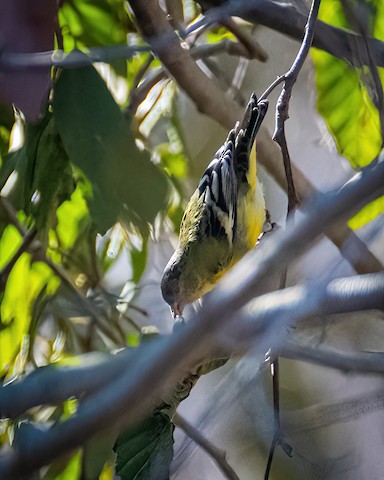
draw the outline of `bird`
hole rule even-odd
[[[255,138],[268,109],[268,100],[259,101],[253,92],[247,105],[243,119],[229,133],[223,145],[216,153],[201,177],[197,188],[188,202],[181,222],[178,245],[164,270],[161,282],[162,296],[169,305],[174,319],[181,318],[185,306],[192,303],[211,291],[222,276],[250,250],[254,247],[262,230],[266,215],[265,201],[261,184],[257,176]]]

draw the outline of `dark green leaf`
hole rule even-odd
[[[32,188],[35,201],[32,202],[31,212],[34,217],[41,237],[45,241],[48,234],[48,230],[56,225],[56,210],[59,205],[69,198],[74,188],[74,184],[71,167],[67,156],[56,130],[53,119],[50,119],[40,138],[36,154]]]
[[[130,249],[130,253],[132,265],[132,278],[133,282],[138,283],[145,269],[147,261],[148,245],[148,238],[143,238],[142,244],[140,249],[139,249],[132,245]]]
[[[43,242],[47,243],[48,230],[56,224],[56,210],[59,205],[70,196],[73,186],[71,167],[56,131],[51,115],[47,114],[38,124],[26,124],[26,136],[24,144],[20,149],[5,156],[4,164],[0,174],[0,188],[5,187],[4,192],[15,209],[22,210],[34,217],[40,238]]]
[[[24,145],[19,149],[4,156],[4,162],[1,169],[0,176],[0,189],[2,189],[6,183],[6,196],[17,210],[23,210],[28,214],[31,206],[31,198],[33,194],[33,184],[37,150],[40,139],[49,121],[49,117],[45,116],[38,124],[27,124],[25,127],[25,138]]]
[[[63,71],[56,84],[54,102],[54,117],[65,148],[71,161],[80,168],[91,182],[93,195],[89,200],[90,210],[99,232],[103,233],[121,218],[126,219],[142,229],[146,222],[152,222],[159,211],[165,207],[168,187],[165,175],[151,162],[147,153],[138,150],[129,123],[125,118],[101,78],[93,67],[88,67]]]
[[[84,470],[82,480],[91,480],[98,479],[103,468],[106,462],[114,458],[113,447],[118,434],[115,427],[114,429],[103,432],[103,435],[98,435],[91,438],[84,446],[83,459],[83,468]]]
[[[116,473],[120,476],[121,480],[165,480],[169,479],[169,468],[173,455],[173,434],[174,426],[167,415],[157,411],[154,415],[142,422],[134,428],[124,432],[119,437],[114,448],[117,454]]]
[[[0,168],[1,166],[1,156],[6,154],[9,148],[10,134],[12,127],[14,123],[14,117],[13,113],[12,108],[4,104],[0,104]]]

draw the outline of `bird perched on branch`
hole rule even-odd
[[[254,247],[262,229],[266,214],[262,187],[256,175],[256,153],[254,140],[268,108],[268,101],[257,102],[256,94],[252,94],[241,123],[237,122],[235,128],[230,131],[226,140],[204,172],[197,188],[187,206],[181,223],[178,247],[165,268],[161,283],[162,296],[170,306],[174,318],[182,315],[183,308],[210,291],[223,274],[237,262],[248,251]]]

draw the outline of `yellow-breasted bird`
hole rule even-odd
[[[235,128],[230,131],[226,140],[204,172],[197,188],[187,206],[181,223],[178,247],[165,268],[161,283],[162,296],[170,306],[174,317],[182,315],[183,308],[210,291],[223,274],[237,262],[248,251],[254,247],[261,232],[265,218],[265,204],[261,185],[256,175],[256,152],[254,142],[256,134],[265,116],[268,106],[268,101],[257,102],[256,94],[252,94],[241,124],[237,122]]]

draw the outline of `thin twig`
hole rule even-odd
[[[304,38],[299,51],[289,71],[284,76],[284,85],[278,100],[276,110],[276,122],[275,131],[273,135],[273,140],[277,142],[281,148],[288,185],[288,214],[294,211],[299,203],[293,180],[290,157],[285,134],[285,123],[289,116],[288,109],[293,87],[311,47],[313,41],[316,22],[321,0],[313,0],[305,30]]]
[[[90,48],[87,52],[83,52],[76,50],[66,54],[61,50],[57,50],[31,53],[0,52],[0,72],[13,71],[20,71],[31,69],[45,69],[50,67],[73,68],[83,67],[93,63],[103,62],[106,63],[111,63],[119,59],[129,59],[137,53],[147,52],[151,51],[150,47],[140,45],[136,46],[118,45],[113,46],[107,46]]]
[[[236,473],[226,460],[226,453],[222,450],[217,447],[210,441],[200,433],[198,429],[193,426],[183,417],[179,414],[175,413],[173,420],[176,426],[182,429],[186,434],[190,438],[212,457],[215,462],[226,478],[230,480],[241,480]]]
[[[213,44],[206,44],[195,46],[190,49],[190,53],[194,59],[206,59],[211,56],[224,52],[230,55],[238,56],[248,58],[250,54],[241,43],[235,42],[228,39],[224,39]],[[160,67],[153,72],[152,72],[139,84],[131,91],[129,104],[127,108],[130,112],[136,112],[138,107],[144,100],[147,96],[150,90],[161,80],[168,77],[170,75],[164,67]]]
[[[144,63],[139,69],[135,75],[132,82],[132,90],[136,89],[142,80],[144,76],[148,70],[151,64],[154,61],[154,57],[151,52],[148,56]]]
[[[244,47],[248,53],[247,59],[257,59],[265,64],[268,58],[268,54],[262,47],[245,29],[240,27],[232,18],[227,18],[229,19],[223,21],[222,23],[237,39]]]
[[[270,472],[271,470],[274,453],[279,441],[279,432],[275,429],[273,438],[270,447],[268,455],[267,463],[264,475],[264,480],[268,480],[269,478]]]
[[[319,8],[321,0],[313,0],[305,29],[305,34],[299,51],[289,71],[273,83],[274,88],[284,80],[284,85],[276,106],[276,125],[273,140],[277,142],[281,149],[286,177],[288,202],[287,213],[287,221],[294,221],[294,214],[299,202],[296,192],[292,171],[290,156],[285,134],[285,123],[288,118],[288,110],[293,87],[311,47],[314,36],[314,32]],[[275,430],[274,437],[270,449],[265,474],[265,480],[268,480],[275,449],[278,444],[282,445],[286,451],[290,450],[283,440],[280,421],[279,368],[279,362],[277,356],[270,367],[273,369],[272,379],[273,387],[274,426]],[[281,280],[283,287],[285,287],[287,272],[287,265],[284,265]],[[271,86],[268,90],[272,91]]]

